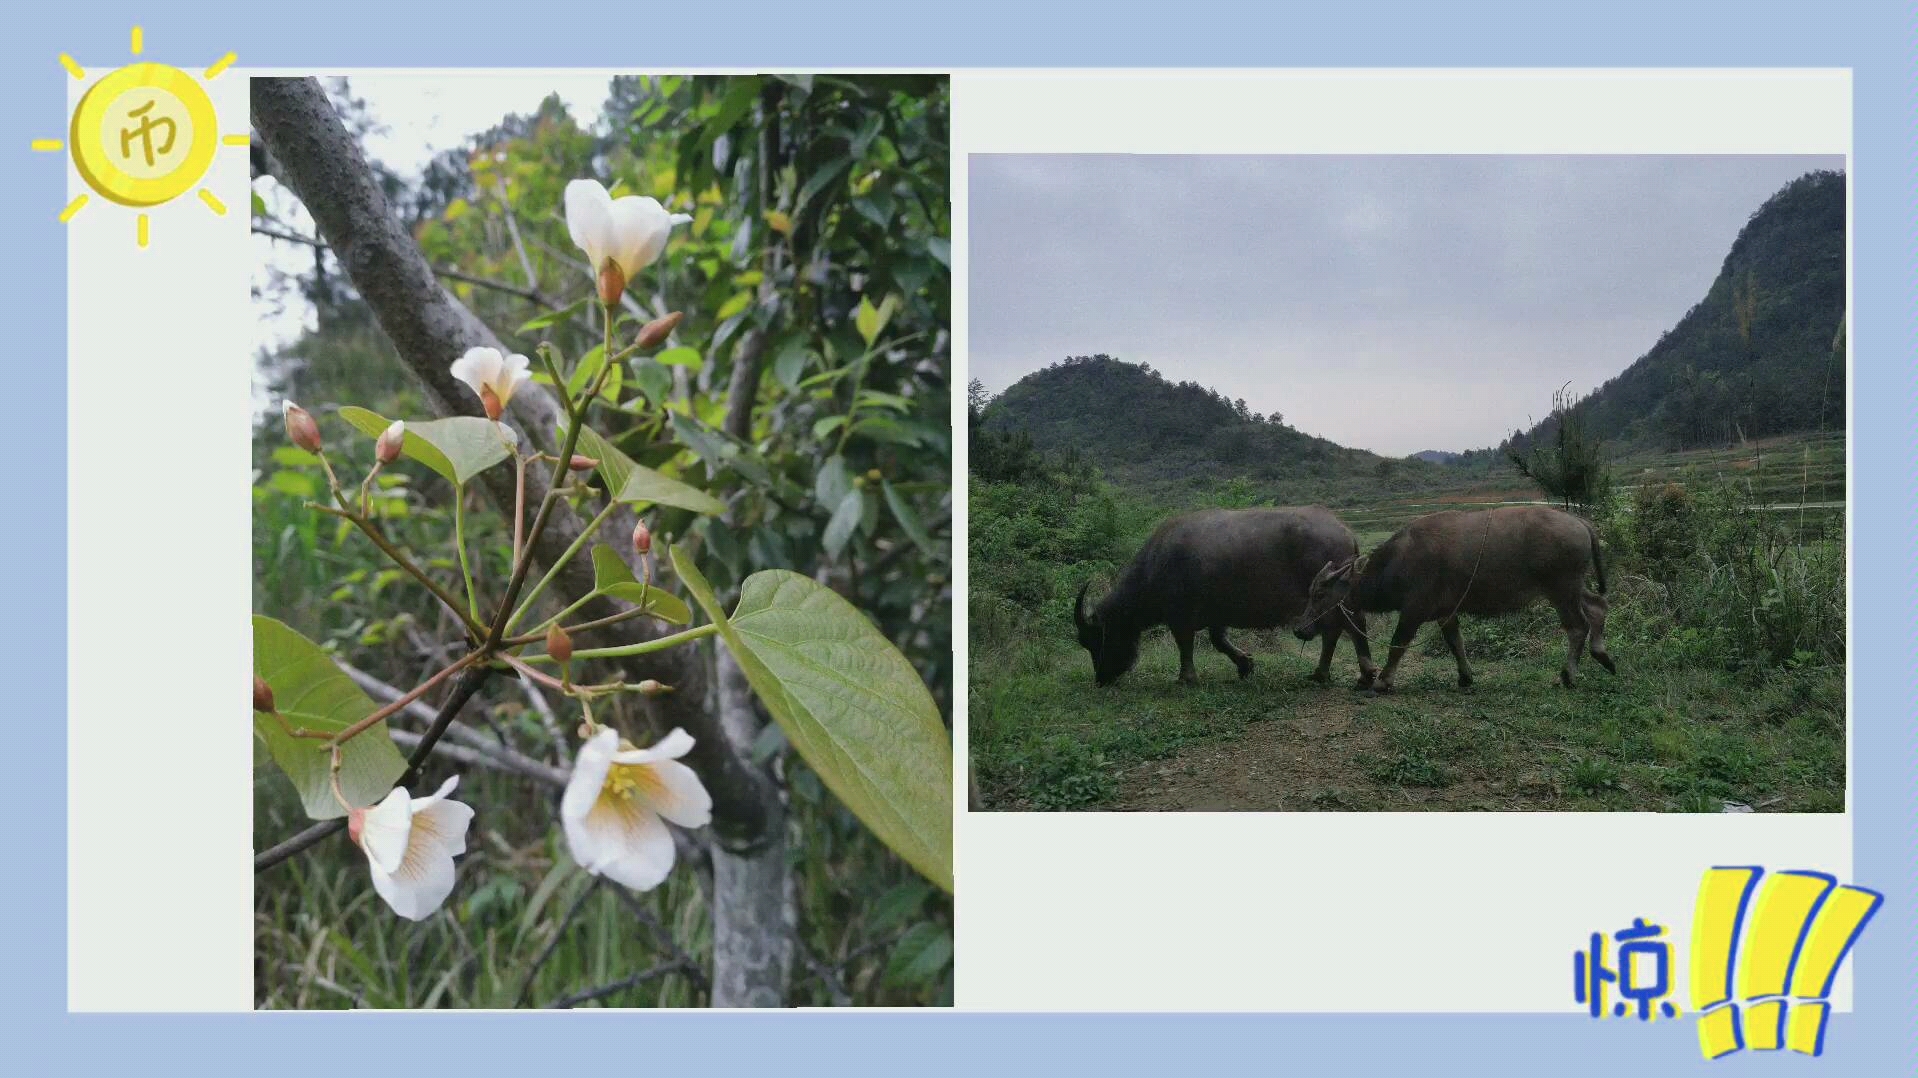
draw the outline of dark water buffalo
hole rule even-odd
[[[1460,686],[1469,687],[1474,679],[1462,646],[1457,615],[1493,616],[1519,611],[1542,597],[1556,608],[1570,647],[1560,675],[1563,685],[1571,687],[1582,650],[1589,644],[1592,656],[1612,674],[1617,670],[1604,645],[1606,577],[1598,538],[1591,525],[1575,515],[1542,506],[1514,506],[1474,512],[1444,511],[1415,519],[1368,556],[1327,563],[1311,581],[1309,614],[1343,606],[1363,613],[1400,612],[1386,664],[1377,680],[1376,691],[1389,692],[1402,654],[1425,621],[1437,621],[1456,660]],[[1584,589],[1586,574],[1596,574],[1599,594]]]
[[[1160,525],[1090,614],[1086,610],[1086,587],[1080,588],[1074,610],[1080,643],[1092,654],[1096,684],[1109,685],[1135,665],[1141,634],[1157,625],[1168,626],[1180,650],[1180,682],[1194,683],[1193,645],[1196,632],[1207,629],[1212,645],[1233,660],[1242,679],[1251,675],[1254,661],[1227,640],[1225,629],[1295,626],[1299,639],[1323,638],[1321,657],[1314,679],[1326,682],[1338,637],[1350,628],[1365,684],[1374,676],[1361,614],[1333,609],[1303,625],[1309,586],[1321,565],[1355,558],[1358,549],[1353,533],[1326,508],[1311,508],[1209,509],[1178,515]]]

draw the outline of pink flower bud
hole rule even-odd
[[[480,394],[487,419],[498,421],[503,411],[503,404],[499,397],[490,385],[482,386]]]
[[[618,263],[609,258],[600,266],[597,279],[598,295],[603,305],[610,307],[618,304],[625,290],[626,284],[625,275]]]
[[[366,810],[362,808],[353,808],[347,814],[347,827],[350,839],[356,844],[361,844]]]
[[[663,684],[653,679],[647,679],[638,683],[635,687],[636,691],[647,696],[655,696],[673,691],[672,687]]]
[[[293,444],[308,452],[317,453],[322,452],[323,444],[317,422],[311,414],[288,399],[282,402],[286,433]]]
[[[635,345],[642,350],[649,350],[663,343],[682,321],[684,312],[673,312],[649,322],[641,329]]]
[[[273,693],[269,684],[256,674],[253,679],[253,709],[259,712],[270,713],[275,712],[275,702]]]
[[[557,623],[549,628],[545,639],[547,654],[555,661],[562,664],[569,662],[573,654],[573,647],[570,635]]]
[[[635,551],[643,556],[651,552],[652,541],[651,533],[643,520],[642,520],[637,522],[632,535],[632,540]]]
[[[570,469],[577,472],[583,472],[592,470],[598,467],[600,463],[598,459],[581,454],[575,454],[569,462]]]
[[[377,460],[383,465],[394,463],[401,455],[404,444],[404,433],[405,425],[403,421],[394,421],[377,439],[375,448]]]

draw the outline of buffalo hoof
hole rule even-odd
[[[1393,692],[1393,684],[1382,680],[1377,682],[1372,686],[1370,691],[1375,695],[1381,696],[1389,694]]]
[[[1319,669],[1305,676],[1307,680],[1320,685],[1330,684],[1331,676],[1329,670],[1323,669]]]
[[[1612,675],[1617,675],[1618,671],[1615,663],[1609,655],[1594,653],[1593,657]]]
[[[1470,691],[1474,684],[1474,678],[1468,674],[1461,674],[1458,679],[1458,688],[1463,691]]]
[[[1237,664],[1238,675],[1241,680],[1249,679],[1253,676],[1254,664],[1252,660],[1248,658],[1242,662]]]
[[[1572,674],[1566,670],[1560,670],[1559,679],[1562,687],[1569,689],[1574,687],[1575,682]]]
[[[1353,691],[1363,693],[1372,689],[1375,682],[1375,675],[1363,675],[1352,687]]]
[[[1178,684],[1186,686],[1197,686],[1198,680],[1195,673],[1189,674],[1182,673],[1177,679]]]

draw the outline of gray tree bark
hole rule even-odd
[[[252,119],[277,179],[303,201],[323,238],[425,392],[430,407],[439,415],[482,415],[478,399],[449,373],[450,364],[472,346],[503,348],[496,336],[437,282],[434,272],[392,211],[363,156],[316,80],[255,78],[250,89]],[[712,836],[717,853],[746,858],[783,845],[783,809],[777,787],[729,737],[719,716],[707,708],[706,666],[696,648],[684,647],[618,661],[628,682],[654,678],[677,690],[646,701],[649,720],[658,732],[681,726],[697,740],[685,762],[696,770],[715,800]],[[714,984],[736,977],[722,963],[755,954],[791,953],[791,921],[766,920],[753,873],[715,873],[713,907],[715,938],[731,940],[728,949],[715,948]],[[562,405],[540,385],[528,384],[514,394],[505,418],[528,443],[556,453],[564,414]],[[532,552],[537,566],[549,566],[580,532],[584,523],[562,502]],[[655,637],[662,631],[643,618],[578,637],[578,647],[591,647]],[[623,508],[610,516],[597,537],[632,563],[633,514]],[[594,589],[589,559],[573,560],[554,582],[553,591],[570,602]],[[762,975],[750,973],[737,977],[752,997],[729,1005],[780,1005],[784,999],[783,976],[775,993]],[[495,504],[509,508],[514,504],[514,476],[508,468],[494,468],[481,478]],[[533,468],[527,474],[527,505],[536,507],[549,489],[543,469]],[[616,605],[602,599],[582,608],[586,619],[615,614]]]

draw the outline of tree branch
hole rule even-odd
[[[357,142],[345,130],[321,87],[311,79],[261,78],[249,84],[253,122],[279,169],[278,175],[312,215],[321,239],[327,243],[424,391],[427,402],[440,415],[481,415],[478,398],[450,375],[449,364],[472,346],[501,347],[498,338],[436,282],[433,271],[393,213]],[[620,662],[629,684],[648,678],[677,686],[678,692],[648,699],[642,704],[657,732],[680,726],[695,737],[695,748],[684,760],[698,772],[714,799],[713,834],[720,842],[750,847],[759,843],[778,814],[775,792],[763,776],[727,742],[716,720],[703,708],[705,669],[694,649],[679,648],[625,659]],[[560,405],[544,387],[529,384],[513,395],[508,414],[526,443],[553,453],[564,416]],[[581,532],[581,520],[562,503],[532,549],[536,561],[552,565]],[[622,507],[601,525],[599,538],[631,563],[632,514]],[[556,577],[553,585],[562,595],[583,596],[595,590],[591,565],[584,559],[574,559]],[[497,506],[514,504],[514,476],[496,467],[480,477]],[[547,477],[535,471],[528,475],[527,499],[536,504],[549,492]],[[661,630],[640,619],[619,631],[624,638],[653,639]],[[583,609],[589,619],[619,612],[609,600],[597,600]]]
[[[436,266],[432,268],[436,276],[512,295],[549,309],[556,309],[562,305],[532,289],[519,287],[503,282],[480,277],[449,268]],[[328,245],[318,240],[294,233],[256,224],[250,230],[255,234],[278,240],[305,245],[321,251],[329,250]]]

